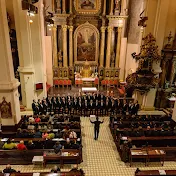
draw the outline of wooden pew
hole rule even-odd
[[[159,176],[161,175],[159,171],[160,170],[148,170],[146,171],[140,171],[136,173],[135,172],[135,176],[146,176],[150,175]],[[175,176],[176,174],[176,170],[165,170],[166,175],[171,175],[169,176],[174,175]]]

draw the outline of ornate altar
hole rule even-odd
[[[129,88],[132,87],[134,90],[133,98],[134,96],[134,98],[139,100],[141,105],[144,107],[148,106],[145,104],[148,103],[153,104],[151,107],[154,105],[155,96],[156,92],[156,89],[155,89],[159,82],[159,78],[154,69],[153,68],[153,63],[157,62],[160,63],[161,57],[158,53],[158,46],[156,46],[156,41],[152,34],[151,33],[144,37],[143,40],[143,44],[142,44],[140,53],[138,55],[134,54],[133,53],[133,58],[137,61],[139,62],[138,67],[136,72],[129,75],[126,80]],[[148,96],[149,94],[150,96],[150,97]]]
[[[120,21],[121,27],[127,18],[127,13],[123,14],[121,10],[125,10],[121,8],[121,1],[111,2],[107,5],[106,1],[102,0],[72,0],[68,1],[54,0],[54,4],[53,11],[55,11],[54,17],[52,19],[54,22],[54,27],[52,28],[53,44],[53,74],[54,80],[63,79],[71,79],[73,83],[75,81],[74,77],[75,73],[85,78],[91,77],[91,74],[98,75],[99,79],[114,79],[119,80],[120,45],[121,39],[120,34],[122,27],[118,30],[119,19]],[[85,70],[84,65],[86,59],[89,64],[90,69]]]

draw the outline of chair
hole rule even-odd
[[[59,80],[59,81],[58,85],[62,87],[63,85],[63,80]]]
[[[54,80],[54,86],[58,85],[59,84],[59,80]]]
[[[72,83],[71,80],[68,80],[67,82],[67,86],[71,88],[72,87]]]
[[[75,85],[78,86],[79,82],[79,80],[75,80]]]
[[[64,87],[67,86],[67,80],[63,80],[63,85]]]
[[[108,87],[110,82],[108,81],[110,80],[105,80],[105,86]]]
[[[118,81],[116,80],[114,80],[114,86],[118,86]]]
[[[102,86],[105,87],[105,80],[102,80],[101,83]]]
[[[97,86],[99,83],[99,79],[97,78],[95,78],[94,82],[95,83],[93,84]]]

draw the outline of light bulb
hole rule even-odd
[[[51,31],[51,28],[48,29]]]
[[[32,21],[30,18],[29,23],[33,23],[33,19]]]

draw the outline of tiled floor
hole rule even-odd
[[[81,163],[79,167],[83,169],[85,171],[86,175],[87,176],[133,176],[135,171],[137,167],[140,169],[150,170],[154,170],[163,169],[163,170],[170,169],[175,169],[176,167],[176,162],[165,162],[164,167],[161,167],[160,163],[150,163],[150,167],[145,167],[143,163],[134,163],[132,167],[129,167],[129,164],[122,163],[120,159],[114,143],[108,126],[109,120],[110,119],[106,117],[104,123],[101,125],[99,138],[98,141],[95,141],[93,135],[94,131],[93,130],[93,125],[90,123],[89,118],[81,118],[82,131],[83,143],[83,163]],[[17,166],[12,166],[14,169],[19,170],[22,172],[48,172],[53,166],[54,165],[49,165],[44,169],[39,166],[35,166],[31,165],[26,166],[16,165]],[[64,171],[69,171],[72,166],[70,165],[66,165],[68,166],[64,166]],[[0,170],[4,170],[2,169],[6,166],[0,166]],[[103,118],[99,119],[102,120]]]

